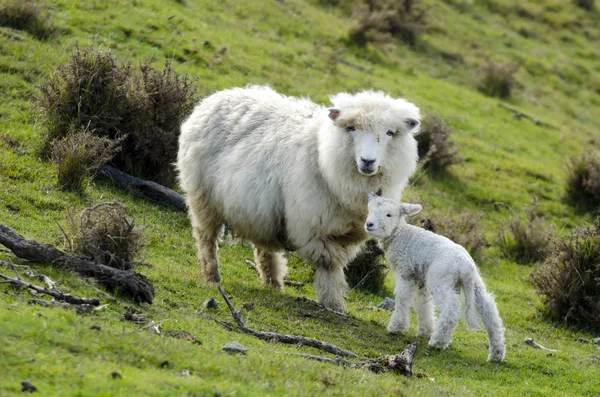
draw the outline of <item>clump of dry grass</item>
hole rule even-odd
[[[543,219],[538,216],[536,212],[537,204],[537,199],[534,198],[532,204],[525,208],[526,221],[523,221],[521,217],[517,215],[511,217],[507,225],[507,230],[502,230],[498,236],[497,242],[504,256],[511,259],[520,264],[528,264],[540,261],[546,258],[549,246],[553,239],[554,235],[552,229],[550,229],[543,223]]]
[[[486,95],[504,99],[509,98],[516,81],[515,79],[515,75],[519,68],[517,65],[511,64],[499,64],[491,62],[488,62],[480,68],[480,79],[478,85],[478,89]]]
[[[348,264],[345,270],[347,280],[351,288],[355,288],[367,291],[376,294],[383,290],[387,266],[384,263],[384,253],[375,240],[369,240],[355,259]]]
[[[552,246],[546,260],[535,268],[532,277],[534,285],[542,296],[545,314],[550,318],[582,329],[600,330],[600,220],[598,217],[594,224],[581,227],[573,232],[569,237],[557,240]]]
[[[76,48],[68,63],[60,67],[41,87],[39,102],[46,126],[46,153],[53,142],[68,135],[74,126],[84,127],[97,136],[120,141],[121,152],[111,161],[114,165],[126,172],[138,175],[172,186],[175,182],[175,171],[172,165],[176,158],[179,127],[184,118],[192,111],[197,99],[194,81],[175,72],[171,64],[167,63],[163,71],[151,67],[151,59],[141,63],[137,72],[130,63],[120,64],[112,54],[92,47],[84,50]]]
[[[567,193],[567,200],[575,205],[581,205],[594,208],[600,205],[600,152],[596,151],[588,151],[580,156],[572,158],[568,164]]]
[[[425,25],[425,10],[421,8],[419,0],[402,0],[398,1],[390,0],[367,0],[354,9],[353,16],[356,21],[349,31],[349,36],[350,40],[358,45],[363,46],[369,43],[384,43],[392,41],[394,39],[399,39],[413,47],[416,45],[418,36],[424,29]]]
[[[481,213],[476,214],[466,211],[451,215],[435,215],[424,218],[418,218],[414,221],[425,229],[444,236],[467,249],[471,255],[476,256],[480,255],[482,251],[488,244],[481,223],[483,216]]]
[[[51,13],[43,11],[36,1],[28,0],[4,0],[0,2],[0,26],[4,26],[10,28],[27,32],[39,39],[44,40],[56,36],[58,32],[58,28],[54,26]]]
[[[79,192],[83,192],[90,177],[92,177],[95,169],[111,160],[120,149],[120,140],[111,140],[107,138],[97,136],[86,130],[73,127],[74,131],[72,131],[63,138],[52,143],[51,154],[51,158],[57,167],[58,184],[62,189]]]
[[[416,136],[418,144],[418,152],[421,164],[426,168],[436,171],[442,171],[454,164],[460,163],[463,159],[458,155],[459,150],[454,143],[449,140],[453,130],[448,126],[440,116],[433,114],[428,114],[423,121],[419,132]]]
[[[136,265],[134,259],[140,252],[142,245],[142,229],[135,226],[135,219],[127,217],[127,209],[121,202],[104,202],[84,209],[78,219],[71,217],[69,224],[73,236],[70,242],[71,248],[74,252],[87,256],[105,265],[124,270],[133,269]]]

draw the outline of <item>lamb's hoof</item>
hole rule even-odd
[[[388,333],[393,334],[403,334],[408,328],[408,327],[392,325],[388,325],[387,328]]]
[[[502,346],[491,350],[489,353],[487,360],[491,362],[500,362],[504,361],[505,355],[505,348],[506,347]]]
[[[428,344],[428,346],[436,349],[445,349],[449,347],[450,343],[450,341],[442,341],[430,340]]]
[[[431,337],[432,331],[430,330],[418,330],[416,334],[417,337],[421,338],[428,339]]]

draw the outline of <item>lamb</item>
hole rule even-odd
[[[487,291],[473,259],[463,247],[442,236],[406,223],[406,217],[414,215],[421,211],[422,207],[417,204],[400,203],[369,193],[368,217],[364,228],[369,234],[382,242],[386,256],[394,270],[395,278],[395,308],[387,328],[390,333],[402,333],[408,329],[410,321],[410,308],[412,299],[417,313],[417,336],[429,338],[429,346],[440,348],[448,347],[461,315],[460,288],[465,294],[467,324],[471,329],[479,327],[474,305],[481,315],[489,338],[489,348],[488,361],[502,361],[505,355],[504,334],[504,327],[493,298]],[[435,323],[431,295],[440,312],[437,322]]]
[[[420,116],[418,107],[402,99],[394,99],[381,92],[366,91],[355,94],[341,93],[330,97],[333,107],[325,108],[305,99],[282,96],[264,85],[219,91],[204,99],[182,125],[177,162],[180,184],[184,192],[197,244],[197,254],[208,282],[220,282],[217,254],[217,239],[224,224],[235,231],[236,235],[255,244],[254,254],[263,284],[282,289],[286,268],[283,250],[296,250],[304,260],[315,266],[315,289],[319,302],[333,310],[342,312],[346,309],[344,297],[347,286],[343,270],[346,265],[357,253],[368,236],[363,227],[367,212],[368,191],[380,191],[391,197],[399,198],[416,166],[418,155],[414,133],[418,132]]]

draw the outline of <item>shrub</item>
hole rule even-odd
[[[480,80],[478,86],[479,90],[487,95],[502,98],[502,99],[509,98],[515,83],[515,78],[514,76],[518,69],[518,66],[511,64],[497,64],[490,62],[482,66],[480,70]]]
[[[53,24],[51,14],[47,12],[43,12],[36,2],[31,0],[2,0],[0,3],[0,26],[3,26],[27,32],[39,39],[47,39],[53,37],[57,34],[58,30]]]
[[[346,277],[350,287],[368,291],[377,294],[383,289],[386,272],[386,266],[383,262],[384,258],[384,253],[375,240],[369,240],[355,259],[348,264],[345,270]]]
[[[184,118],[192,111],[197,99],[194,82],[187,77],[177,74],[168,62],[162,72],[151,67],[151,59],[140,63],[139,72],[134,71],[131,64],[119,64],[111,53],[91,48],[81,51],[77,46],[69,63],[58,68],[57,72],[42,85],[39,102],[47,129],[45,151],[51,146],[52,142],[67,136],[74,126],[82,126],[98,136],[120,141],[122,150],[113,160],[114,165],[126,172],[143,176],[172,186],[175,181],[175,172],[172,164],[176,158],[179,127]]]
[[[58,179],[58,184],[62,189],[82,192],[85,188],[86,182],[93,174],[94,170],[101,165],[109,162],[120,149],[119,145],[120,141],[97,136],[87,131],[81,130],[71,132],[62,139],[54,141],[52,148],[51,158],[57,167]]]
[[[567,200],[574,204],[596,207],[600,204],[600,152],[596,151],[589,151],[578,157],[571,158],[568,164],[567,192]]]
[[[452,133],[452,128],[448,127],[441,117],[433,114],[429,114],[424,119],[420,131],[416,136],[418,144],[418,152],[420,160],[424,167],[437,171],[442,171],[451,165],[463,161],[458,155],[459,151],[455,144],[449,141],[450,136]]]
[[[425,218],[417,218],[415,221],[423,228],[444,236],[466,248],[472,256],[479,256],[484,247],[488,246],[481,224],[483,218],[483,214],[475,214],[465,211],[465,212],[454,214],[453,216],[445,215],[432,216]]]
[[[591,11],[595,9],[595,0],[575,0],[575,4],[579,7],[585,10],[590,11]]]
[[[544,305],[544,313],[551,318],[581,328],[600,330],[600,219],[597,218],[593,225],[584,226],[576,230],[567,238],[558,240],[553,244],[548,257],[544,262],[536,267],[532,275],[533,282],[542,298]]]
[[[420,7],[419,0],[403,0],[399,1],[389,0],[366,0],[363,5],[354,9],[353,16],[357,21],[351,28],[349,34],[350,40],[358,45],[363,46],[370,42],[388,42],[395,38],[399,39],[413,47],[416,45],[418,35],[424,29],[425,21],[425,11]]]
[[[78,220],[71,218],[70,227],[74,236],[71,243],[73,252],[87,256],[105,265],[124,270],[133,269],[136,264],[133,260],[140,250],[141,245],[142,228],[136,227],[134,218],[128,219],[126,207],[122,203],[116,202],[103,202],[83,210]]]
[[[536,213],[537,201],[534,197],[532,205],[525,209],[526,219],[525,223],[519,216],[512,216],[507,225],[508,230],[501,231],[498,237],[498,244],[505,257],[512,259],[516,262],[522,264],[528,264],[542,260],[548,255],[548,249],[553,237],[552,231],[545,226],[542,220]]]

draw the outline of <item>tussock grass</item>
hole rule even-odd
[[[567,165],[568,171],[568,177],[566,185],[566,197],[568,202],[575,206],[593,209],[597,208],[600,204],[600,152],[592,150],[588,151],[577,157],[572,157]]]
[[[438,114],[428,114],[423,121],[419,132],[416,136],[418,144],[418,151],[420,162],[425,168],[438,172],[446,170],[451,165],[460,163],[463,159],[459,155],[459,150],[455,143],[449,140],[453,131]]]
[[[515,75],[519,68],[517,65],[511,64],[502,64],[491,62],[489,62],[480,67],[480,74],[478,86],[479,90],[487,95],[505,99],[510,97],[515,83]]]
[[[55,37],[60,30],[54,25],[52,16],[50,12],[44,10],[36,1],[30,0],[0,0],[0,26],[9,27],[18,30],[24,31],[41,40],[49,39]]]

